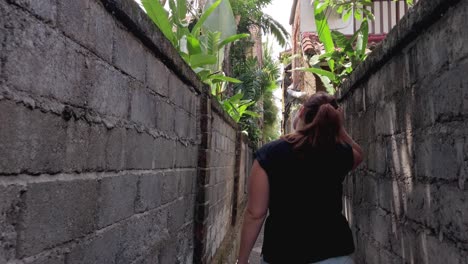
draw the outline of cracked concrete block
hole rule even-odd
[[[125,176],[116,175],[114,176],[106,177],[101,179],[99,185],[99,198],[98,202],[97,225],[101,228],[120,221],[133,215],[135,200],[137,196],[137,184],[138,176],[134,175],[123,175]]]
[[[73,179],[75,180],[55,178],[48,181],[32,183],[28,183],[27,190],[24,195],[24,206],[21,211],[20,221],[18,229],[18,235],[17,256],[22,257],[34,255],[44,250],[83,236],[90,233],[96,228],[95,219],[97,210],[98,190],[98,184],[96,179]]]

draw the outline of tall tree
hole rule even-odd
[[[264,33],[273,35],[280,45],[285,46],[287,43],[289,38],[289,34],[287,30],[280,23],[274,19],[270,15],[263,13],[263,8],[271,3],[272,0],[233,0],[231,4],[235,15],[239,17],[240,19],[238,26],[238,33],[249,33],[250,26],[256,26],[262,29]]]

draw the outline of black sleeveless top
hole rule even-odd
[[[354,247],[352,234],[346,219],[342,214],[342,182],[353,165],[353,154],[351,146],[347,144],[337,144],[334,149],[323,151],[311,148],[299,153],[293,150],[291,144],[281,139],[265,145],[256,152],[256,159],[268,175],[270,193],[269,202],[269,214],[266,220],[264,232],[264,241],[262,251],[264,260],[271,264],[299,264],[317,262],[328,258],[348,255],[354,252]]]

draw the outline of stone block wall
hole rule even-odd
[[[67,0],[0,0],[0,263],[194,263],[196,243],[209,246],[211,256],[217,252],[226,233],[234,227],[232,223],[234,186],[236,159],[237,126],[221,110],[211,113],[213,121],[208,131],[203,117],[214,102],[206,88],[134,1],[88,0],[77,1]],[[198,209],[205,203],[210,203],[208,221],[201,223],[208,230],[216,230],[216,234],[198,241],[196,232]],[[211,179],[205,202],[196,197],[203,188],[196,184],[203,175],[200,165],[210,168],[217,177]],[[206,134],[214,143],[210,160],[201,155]]]
[[[236,146],[237,126],[233,126],[225,121],[222,117],[224,113],[213,111],[212,114],[211,137],[211,146],[209,150],[209,172],[210,174],[208,186],[208,199],[205,200],[209,202],[208,217],[208,227],[206,241],[208,241],[207,246],[209,249],[208,256],[212,257],[216,252],[231,225],[231,218],[233,207],[234,181],[235,166],[236,154],[235,156]]]
[[[341,103],[345,109],[346,124],[351,134],[365,151],[365,162],[345,181],[345,211],[354,232],[357,249],[355,256],[356,263],[441,263],[468,264],[468,150],[468,80],[466,76],[468,69],[468,29],[464,25],[468,25],[468,1],[420,0],[392,31],[385,40],[354,73],[339,93]]]

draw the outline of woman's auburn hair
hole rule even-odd
[[[311,146],[318,147],[322,149],[329,149],[335,146],[338,140],[338,134],[343,122],[338,107],[335,97],[324,92],[318,92],[307,99],[303,105],[304,109],[303,116],[304,126],[300,129],[294,132],[281,137],[286,141],[292,144],[295,150],[301,150]]]

